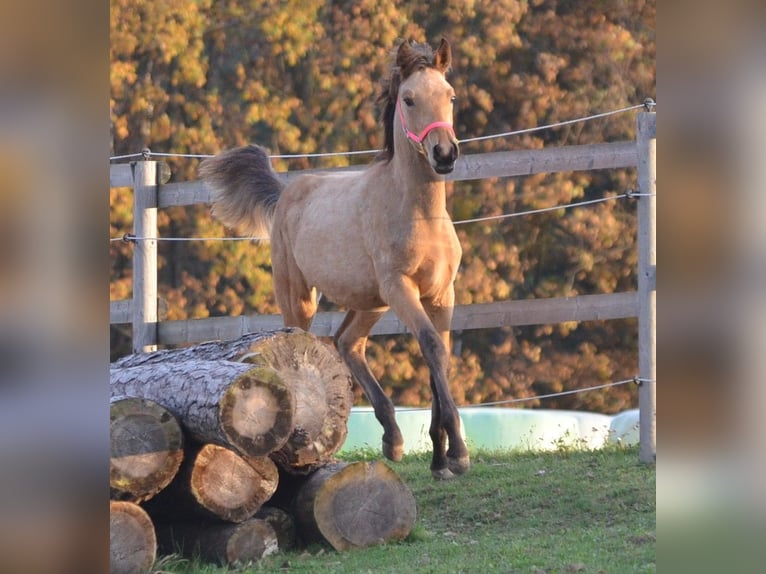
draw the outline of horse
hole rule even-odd
[[[397,47],[389,78],[383,79],[380,97],[385,148],[362,172],[304,174],[284,184],[275,175],[267,151],[255,144],[228,150],[201,162],[200,175],[209,187],[213,216],[229,227],[254,236],[269,234],[274,290],[285,326],[308,330],[317,309],[317,292],[348,310],[332,341],[372,406],[383,429],[382,450],[386,458],[399,462],[403,453],[403,438],[395,417],[395,408],[369,369],[365,355],[367,339],[373,326],[390,307],[416,338],[429,370],[432,401],[429,434],[434,446],[430,469],[435,479],[449,479],[470,469],[470,457],[461,434],[460,418],[448,386],[450,327],[454,303],[454,284],[462,250],[446,207],[445,176],[453,170],[460,151],[453,127],[455,91],[446,79],[452,58],[449,42],[443,38],[435,51],[430,45],[404,41]]]

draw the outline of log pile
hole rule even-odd
[[[246,335],[235,341],[205,343],[187,348],[132,355],[114,362],[110,371],[111,405],[110,506],[113,572],[147,572],[158,553],[180,553],[237,568],[299,543],[326,542],[339,551],[407,537],[415,521],[415,499],[399,477],[383,463],[339,463],[333,458],[345,439],[352,400],[351,377],[334,348],[298,328]]]

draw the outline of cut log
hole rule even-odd
[[[221,565],[240,568],[257,561],[266,556],[276,553],[279,549],[277,536],[269,521],[257,518],[252,518],[238,524],[200,521],[178,523],[162,526],[157,530],[160,552],[169,554],[179,552],[186,557],[193,558],[198,556],[207,562],[216,562]]]
[[[111,396],[127,396],[147,398],[156,401],[174,414],[197,442],[232,446],[244,454],[251,456],[263,456],[284,445],[293,431],[295,404],[292,394],[274,369],[222,360],[216,361],[192,361],[159,363],[127,368],[112,368],[110,374]]]
[[[263,506],[253,517],[265,520],[273,527],[278,539],[279,547],[280,551],[285,551],[294,547],[296,543],[296,526],[293,517],[287,512],[280,508],[272,506]]]
[[[233,341],[221,341],[209,342],[182,349],[165,350],[149,354],[134,354],[116,361],[113,366],[118,368],[158,365],[188,361],[211,360],[245,361],[255,365],[274,369],[292,393],[295,403],[293,430],[288,441],[272,455],[274,460],[283,468],[302,473],[316,465],[331,460],[333,455],[342,445],[347,433],[347,422],[353,400],[351,375],[336,350],[313,335],[298,329],[291,328],[275,331],[250,334]]]
[[[299,535],[306,542],[325,540],[337,550],[371,546],[392,540],[400,540],[408,536],[415,522],[417,513],[414,496],[398,475],[381,461],[371,463],[363,462],[330,464],[314,472],[299,489],[295,499],[294,512]]]
[[[153,401],[146,399],[129,397],[113,399],[110,404],[110,498],[117,500],[128,500],[137,503],[149,499],[169,484],[175,476],[183,458],[183,434],[177,419],[165,408]]]
[[[312,347],[317,344],[328,349],[340,360],[336,352],[332,352],[334,348],[324,343],[317,337],[298,328],[285,328],[283,329],[248,334],[234,340],[224,341],[210,341],[182,348],[162,350],[150,353],[138,353],[125,356],[113,362],[112,367],[121,368],[201,360],[225,360],[237,362],[246,356],[254,352],[260,352],[260,343],[276,341],[279,346],[294,346],[298,348]],[[286,360],[296,360],[295,355],[282,356]]]
[[[157,522],[173,522],[195,517],[216,518],[231,522],[241,522],[253,516],[274,493],[278,484],[278,471],[276,465],[267,457],[254,457],[244,458],[231,449],[216,444],[205,444],[197,453],[187,457],[174,481],[165,489],[146,503],[146,508]]]
[[[137,504],[127,501],[110,501],[110,574],[146,574],[150,569],[156,558],[157,552],[157,543],[154,525],[146,512]]]

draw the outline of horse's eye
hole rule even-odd
[[[415,103],[413,98],[408,96],[403,98],[404,103],[409,107],[415,106],[414,105]]]
[[[452,95],[450,99],[451,103],[454,104],[456,103],[457,99],[455,95]]]

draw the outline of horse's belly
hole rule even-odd
[[[381,299],[372,263],[364,252],[352,243],[343,244],[332,242],[324,244],[305,244],[295,250],[295,259],[308,285],[317,289],[325,297],[337,304],[358,310],[374,309],[385,305]]]

